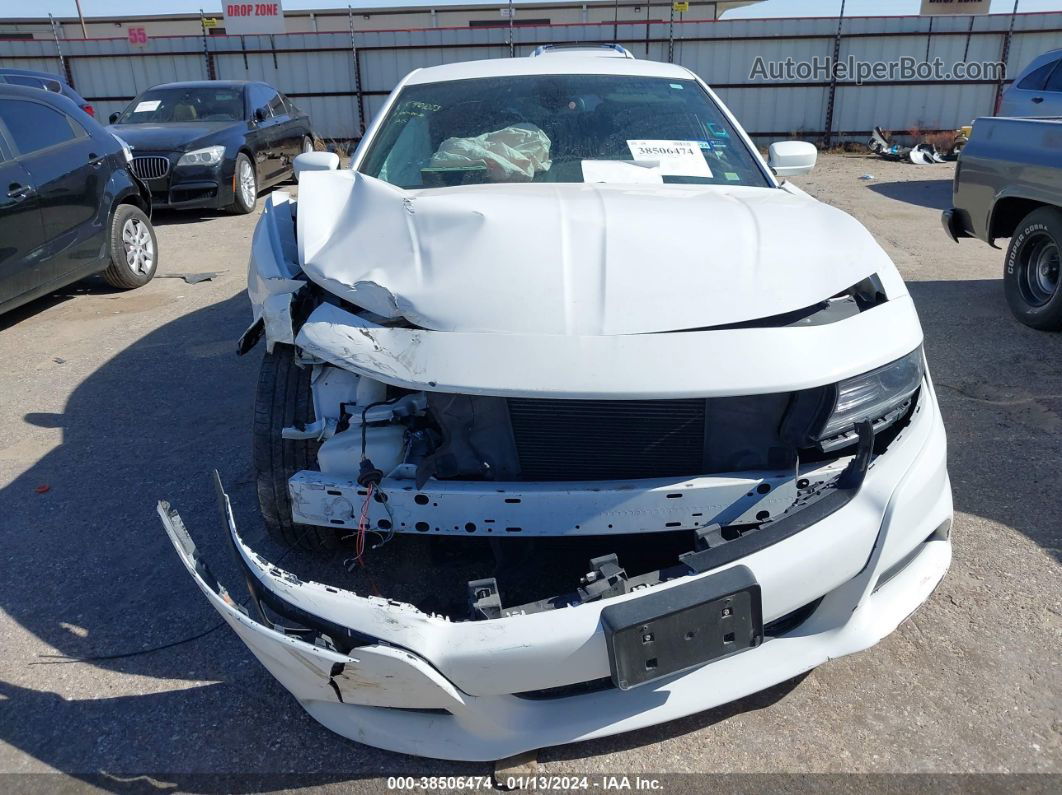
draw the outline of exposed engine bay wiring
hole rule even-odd
[[[366,568],[364,555],[367,534],[371,533],[381,540],[370,548],[374,550],[386,545],[394,537],[394,518],[385,493],[378,487],[384,473],[373,465],[367,454],[367,412],[373,408],[394,403],[400,398],[395,398],[369,403],[361,410],[361,460],[358,481],[366,490],[360,511],[357,528],[354,534],[355,544],[355,556],[345,559],[344,566],[350,573],[357,567]],[[373,530],[369,526],[369,513],[373,498],[382,503],[391,520],[386,534]]]

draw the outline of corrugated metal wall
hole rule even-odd
[[[993,80],[935,80],[831,83],[825,76],[787,82],[767,82],[749,77],[757,56],[769,61],[822,59],[833,54],[837,25],[835,18],[676,22],[672,38],[667,23],[578,24],[515,28],[513,50],[522,57],[540,43],[618,41],[640,58],[674,61],[690,68],[714,87],[753,136],[766,140],[793,135],[819,140],[826,135],[831,93],[833,98],[832,138],[864,138],[875,124],[896,131],[953,129],[979,115],[992,114],[1000,83]],[[161,82],[209,78],[263,80],[281,89],[311,114],[315,128],[325,138],[356,139],[400,78],[414,68],[466,60],[509,56],[508,27],[359,32],[355,34],[356,56],[348,33],[155,38],[143,49],[132,48],[125,39],[63,40],[61,46],[67,75],[77,90],[96,106],[101,119],[122,108],[136,93]],[[1011,21],[1009,14],[977,17],[873,17],[844,19],[839,57],[874,62],[909,56],[921,61],[939,57],[945,64],[1000,60]],[[1013,77],[1037,54],[1062,44],[1062,13],[1018,14],[1007,58],[1007,75]],[[46,41],[0,41],[0,65],[63,72],[55,43]]]

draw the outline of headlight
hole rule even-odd
[[[852,431],[854,423],[865,420],[877,421],[883,419],[889,420],[888,424],[898,418],[900,411],[918,388],[924,375],[923,352],[920,346],[909,354],[895,361],[869,372],[842,381],[838,384],[833,410],[816,438],[822,442],[823,449],[831,449],[845,442],[843,438],[832,444],[834,437],[843,436]],[[880,429],[876,422],[875,429]]]
[[[218,145],[188,152],[181,156],[176,166],[187,166],[196,165],[201,166],[214,165],[220,162],[224,156],[225,146]]]
[[[117,135],[112,133],[113,137],[118,141],[122,148],[123,154],[127,162],[131,163],[133,159],[132,149],[126,141]]]

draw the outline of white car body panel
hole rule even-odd
[[[823,596],[813,615],[797,629],[740,654],[630,690],[606,690],[556,699],[530,700],[512,695],[608,676],[600,616],[603,605],[639,597],[639,592],[596,603],[486,621],[453,622],[404,604],[298,579],[259,556],[240,539],[226,498],[225,511],[233,541],[246,569],[261,587],[312,614],[382,640],[341,654],[264,626],[206,583],[199,558],[174,512],[160,503],[159,512],[177,551],[204,594],[267,669],[326,727],[350,739],[403,753],[457,760],[494,760],[536,748],[606,736],[674,719],[736,700],[796,676],[837,657],[866,649],[891,632],[931,594],[951,563],[951,543],[946,531],[937,537],[933,531],[950,524],[952,509],[944,435],[934,399],[927,401],[897,444],[896,454],[879,459],[856,499],[826,520],[739,562],[751,568],[762,588],[765,622],[799,605]],[[684,580],[655,588],[679,587]]]
[[[300,579],[266,560],[241,540],[227,497],[222,502],[232,544],[255,599],[294,610],[312,631],[299,636],[238,605],[211,576],[175,512],[160,503],[159,514],[185,566],[213,606],[267,668],[319,722],[350,739],[395,751],[449,759],[493,760],[536,748],[629,731],[721,705],[799,675],[833,658],[868,648],[893,630],[929,596],[949,566],[952,506],[944,429],[928,372],[894,438],[874,450],[871,422],[861,422],[860,447],[781,470],[753,469],[688,477],[586,482],[419,478],[416,465],[404,461],[403,428],[380,401],[396,386],[423,412],[433,395],[600,400],[724,399],[811,390],[867,373],[917,350],[923,335],[912,300],[888,256],[857,221],[773,176],[736,120],[703,83],[683,67],[637,60],[552,53],[547,57],[481,61],[415,70],[396,87],[354,154],[351,171],[302,172],[296,227],[291,198],[281,192],[269,196],[253,239],[247,292],[268,347],[293,344],[300,363],[312,368],[314,427],[284,429],[284,437],[320,440],[319,471],[301,471],[288,481],[295,521],[353,532],[365,506],[369,528],[444,534],[606,535],[746,523],[767,512],[771,521],[714,549],[746,551],[597,600],[558,594],[550,604],[509,605],[496,617],[457,620],[424,612],[411,604]],[[486,77],[574,73],[631,75],[697,81],[712,96],[764,173],[769,187],[588,184],[503,184],[405,191],[357,172],[367,148],[405,85]],[[628,689],[554,692],[612,679],[603,610],[745,566],[759,585],[764,624],[802,617],[753,648]],[[755,322],[820,304],[871,276],[886,299],[843,318],[795,326]],[[377,503],[356,480],[360,445],[383,472]],[[857,468],[861,478],[836,507],[819,515],[807,508]],[[796,516],[795,532],[757,546],[756,537]],[[302,320],[294,301],[329,294]]]
[[[618,75],[680,79],[690,79],[695,76],[687,69],[679,65],[648,60],[603,58],[587,58],[584,54],[551,52],[547,58],[530,58],[524,57],[474,60],[440,65],[416,70],[410,73],[401,85],[411,85],[488,77],[560,74],[583,74]]]
[[[271,352],[276,342],[294,344],[291,313],[291,302],[295,294],[305,286],[305,282],[294,278],[300,271],[294,232],[290,196],[283,192],[275,192],[268,197],[252,238],[250,266],[248,270],[248,295],[251,302],[254,322],[263,321],[267,348]]]
[[[384,317],[401,317],[430,330],[547,335],[612,336],[692,329],[763,318],[801,309],[836,294],[891,264],[861,224],[837,209],[777,189],[694,185],[522,184],[485,185],[406,191],[364,175],[343,171],[305,174],[301,186],[298,238],[300,262],[307,276],[330,292]],[[832,241],[828,249],[817,244],[826,237]]]
[[[748,395],[801,389],[831,383],[890,362],[914,350],[923,339],[911,298],[902,297],[844,321],[820,326],[740,329],[677,333],[606,336],[583,336],[441,332],[381,326],[332,305],[324,304],[312,312],[295,340],[302,349],[326,361],[395,386],[467,394],[620,399]]]

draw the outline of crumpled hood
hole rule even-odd
[[[891,265],[887,256],[859,223],[839,210],[781,189],[685,185],[639,186],[602,184],[504,184],[407,191],[353,171],[303,173],[300,185],[298,227],[299,260],[308,277],[336,295],[383,317],[402,317],[431,330],[580,335],[634,334],[697,328],[762,318],[810,306]]]

